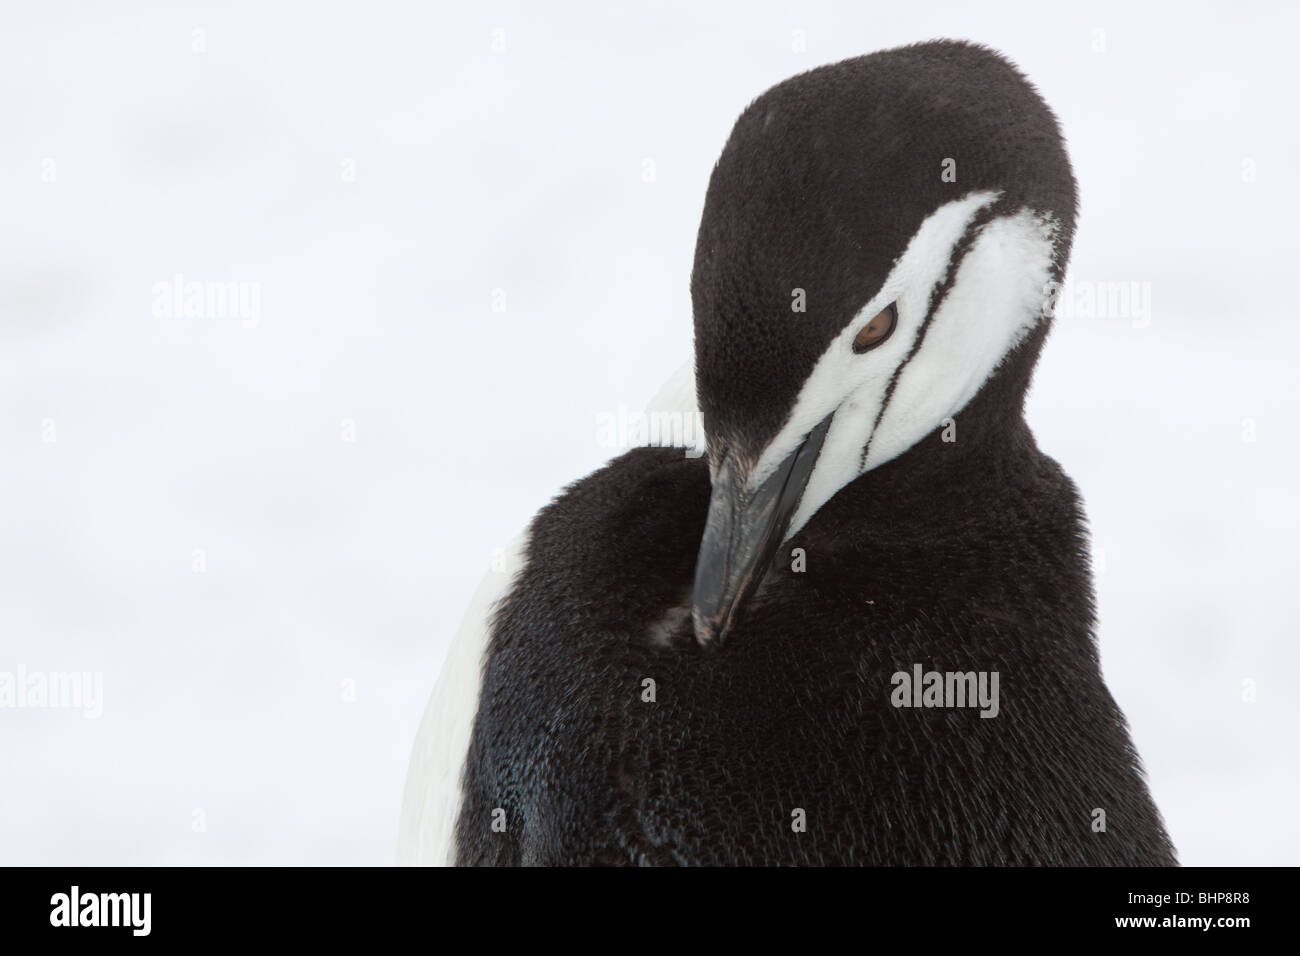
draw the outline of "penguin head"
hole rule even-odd
[[[1000,54],[966,42],[936,41],[882,52],[815,69],[786,81],[759,97],[738,119],[709,181],[691,280],[695,330],[697,396],[705,419],[713,492],[696,570],[693,619],[700,644],[721,644],[738,609],[758,585],[777,548],[847,483],[902,454],[959,414],[1005,362],[1034,362],[1068,257],[1077,207],[1074,180],[1056,119],[1030,83]],[[1021,417],[1027,372],[994,414]]]

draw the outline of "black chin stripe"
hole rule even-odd
[[[973,218],[954,247],[945,276],[931,291],[926,314],[909,351],[902,362],[898,365],[889,381],[880,407],[861,453],[859,471],[865,467],[872,441],[904,370],[920,349],[933,319],[954,285],[961,265],[983,228],[1010,209],[1013,204],[1000,197],[991,204],[980,210]]]

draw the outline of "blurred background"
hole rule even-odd
[[[0,40],[0,414],[0,673],[85,673],[102,682],[101,708],[0,705],[0,862],[8,864],[386,864],[393,859],[405,767],[421,712],[467,600],[497,553],[556,491],[614,455],[597,422],[641,407],[692,352],[688,277],[707,176],[739,111],[770,85],[813,66],[917,40],[948,36],[983,41],[1014,58],[1060,115],[1083,197],[1070,286],[1031,393],[1029,418],[1041,444],[1081,486],[1095,538],[1104,673],[1128,719],[1174,841],[1185,864],[1295,864],[1300,856],[1296,535],[1300,532],[1295,235],[1300,196],[1295,7],[1279,4],[1009,3],[651,3],[616,12],[607,4],[212,3],[10,4]]]

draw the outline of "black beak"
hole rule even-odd
[[[736,613],[758,585],[783,539],[812,471],[833,418],[833,413],[814,427],[802,445],[787,458],[757,490],[747,493],[730,460],[724,456],[714,478],[707,520],[696,565],[693,605],[693,621],[697,641],[703,646],[722,645]]]

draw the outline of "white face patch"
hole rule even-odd
[[[1004,357],[1037,322],[1047,301],[1055,230],[1050,222],[1026,209],[985,224],[960,263],[957,275],[914,354],[913,348],[925,319],[932,291],[946,279],[954,250],[977,213],[998,199],[996,192],[976,192],[940,207],[924,221],[878,292],[829,345],[803,386],[784,427],[763,452],[747,483],[755,490],[828,414],[835,416],[786,537],[795,534],[837,491],[860,474],[898,456],[961,410],[974,397]],[[897,305],[897,326],[887,341],[864,355],[853,352],[852,341],[864,325],[892,303]],[[906,361],[886,407],[881,411],[895,373]],[[864,465],[863,449],[871,445]]]
[[[871,442],[865,469],[873,468],[898,456],[966,406],[1009,353],[1042,316],[1051,277],[1054,226],[1026,208],[1012,216],[996,219],[985,226],[959,267],[957,279],[930,324],[923,345],[904,369]]]

